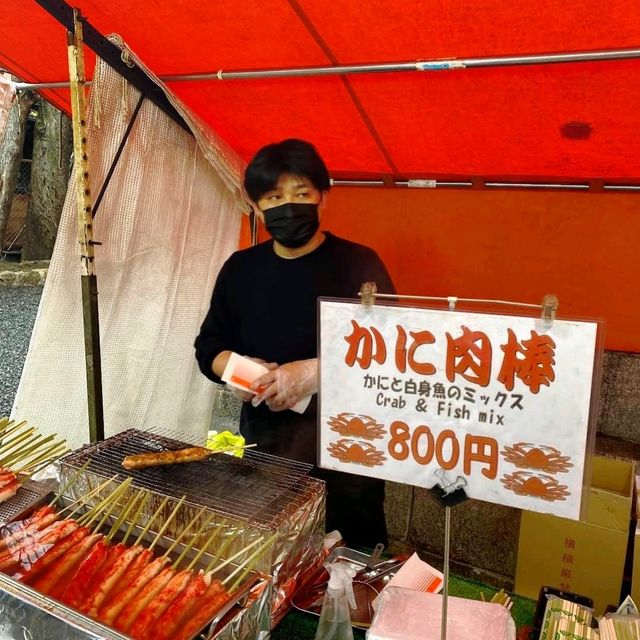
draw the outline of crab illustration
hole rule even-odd
[[[327,424],[335,431],[343,436],[351,436],[371,440],[379,438],[383,438],[386,431],[383,425],[376,422],[374,418],[365,415],[343,412],[335,416],[330,418]]]
[[[377,449],[372,445],[365,442],[357,443],[347,439],[341,439],[336,442],[330,444],[327,448],[331,456],[337,458],[340,462],[360,464],[370,467],[379,465],[383,465],[386,460],[384,452]]]
[[[559,450],[550,446],[536,445],[524,442],[520,442],[510,446],[506,446],[501,453],[507,463],[509,462],[520,468],[537,470],[553,474],[563,472],[568,472],[573,465],[570,461],[570,456],[563,456]]]
[[[518,495],[529,496],[552,502],[558,500],[563,501],[571,494],[567,489],[567,485],[560,485],[554,477],[543,474],[536,474],[526,471],[517,471],[512,474],[506,474],[500,479],[505,488],[512,491]]]

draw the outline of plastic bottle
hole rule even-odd
[[[352,580],[356,572],[354,568],[342,562],[337,562],[327,566],[330,577],[324,597],[319,623],[314,640],[354,640],[350,610],[356,606]]]

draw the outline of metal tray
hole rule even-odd
[[[86,616],[10,577],[0,573],[0,638],[8,640],[63,638],[71,640],[79,639],[132,640],[130,636],[121,633]],[[261,612],[270,600],[268,577],[252,571],[234,596],[203,628],[193,640],[212,640],[226,637],[225,629],[239,626],[237,619],[249,607],[255,610],[256,617],[264,617]],[[9,521],[16,521],[26,518],[34,510],[50,502],[55,495],[51,488],[51,483],[31,487],[27,502],[28,506],[13,516]],[[166,549],[174,541],[163,535],[158,542],[158,550]],[[204,553],[199,564],[205,567],[211,556]],[[178,544],[174,553],[178,553],[184,549],[184,544]],[[110,517],[105,525],[107,531],[114,517]],[[233,571],[234,565],[228,564],[225,572]],[[252,598],[250,593],[255,591],[258,595]],[[260,626],[261,621],[256,619],[256,625]],[[139,532],[141,527],[137,526],[133,528]],[[188,556],[193,556],[193,551]]]
[[[325,566],[335,562],[343,562],[354,568],[357,572],[354,578],[354,591],[357,607],[352,612],[352,627],[365,630],[370,626],[373,613],[373,600],[406,561],[410,555],[404,555],[370,564],[371,556],[353,549],[343,546],[334,548],[327,557],[324,564],[292,598],[292,604],[294,608],[302,612],[319,616],[329,576]]]

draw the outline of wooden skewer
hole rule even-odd
[[[110,530],[106,536],[106,540],[110,542],[116,533],[119,531],[122,524],[125,520],[131,510],[135,505],[142,491],[141,489],[139,492],[133,494],[129,499],[122,510],[121,510],[120,514],[116,519]]]
[[[131,521],[123,538],[122,543],[126,544],[127,541],[138,521],[142,512],[148,501],[150,496],[148,492],[142,489],[138,493],[143,496],[133,515]]]
[[[110,503],[104,511],[104,513],[94,528],[93,533],[99,532],[102,528],[111,514],[112,510],[115,506],[115,498],[114,501]],[[86,526],[89,526],[100,515],[100,511],[98,509],[91,517],[87,523],[86,521]],[[121,487],[117,487],[116,491],[120,488]],[[111,494],[112,497],[115,494]]]
[[[154,547],[162,536],[177,513],[186,499],[186,495],[183,496],[174,508],[157,534],[155,538],[152,542],[148,549],[152,551]]]
[[[232,593],[242,582],[246,576],[260,558],[267,550],[279,534],[275,533],[259,547],[257,551],[228,576],[221,582],[224,586],[240,571],[242,571],[238,577],[229,589]]]
[[[39,453],[37,457],[31,460],[14,472],[21,473],[30,474],[33,470],[44,462],[50,462],[53,458],[58,457],[67,452],[66,441],[63,441],[53,445],[44,451]]]
[[[214,540],[217,536],[214,535],[209,538],[197,553],[187,567],[187,570],[191,570],[195,566],[202,556],[212,544]],[[177,569],[179,563],[177,560],[172,568]],[[194,537],[190,546],[191,549],[194,541],[198,538]],[[208,519],[206,524],[208,525],[211,520],[213,516]],[[180,555],[182,559],[185,554],[184,552]]]
[[[206,509],[208,507],[202,507],[200,510],[174,541],[167,550],[164,555],[168,557],[179,543],[192,528],[200,518]]]
[[[13,433],[19,429],[23,428],[27,424],[25,420],[19,423],[15,423],[14,421],[10,421],[6,426],[0,434],[0,438],[4,438]]]
[[[44,469],[60,460],[65,456],[67,451],[66,446],[65,449],[57,454],[53,458],[48,458],[29,470],[29,472],[25,477],[23,474],[24,480],[21,482],[25,482],[34,476]]]
[[[120,497],[129,487],[131,483],[131,479],[129,478],[123,482],[115,489],[101,502],[81,517],[77,519],[78,524],[89,527],[101,514],[103,516],[100,521],[100,525],[104,524],[111,511],[116,505]],[[102,514],[103,509],[106,511]]]
[[[168,501],[170,497],[166,496],[161,503],[157,509],[148,521],[136,540],[133,546],[137,546],[148,532],[152,524],[155,519],[160,513]]]
[[[213,564],[216,559],[212,560],[205,570],[205,573],[212,572],[210,573],[214,574],[218,572],[227,565],[243,555],[248,551],[258,544],[263,542],[264,538],[261,536],[226,560],[224,561],[214,569]]]
[[[211,514],[203,524],[199,528],[196,532],[192,539],[194,541],[198,539],[204,530],[208,527],[210,523],[214,518],[215,514]],[[171,567],[176,570],[180,564],[187,554],[190,548],[185,548],[178,557]],[[224,524],[220,524],[216,525],[217,528],[215,533],[211,536],[207,542],[203,545],[205,549],[209,547],[214,539],[216,539],[218,534]]]
[[[7,454],[12,449],[33,435],[35,431],[35,428],[30,428],[5,442],[0,447],[0,466],[7,466],[12,458],[12,456]],[[14,455],[19,456],[21,452],[15,453],[14,451]],[[38,439],[38,434],[36,434],[35,439]]]
[[[115,474],[113,477],[105,481],[83,496],[76,500],[60,511],[60,515],[67,511],[76,505],[76,508],[70,513],[68,517],[72,517],[76,512],[86,504],[86,500],[92,497],[98,493],[117,478],[119,474]]]

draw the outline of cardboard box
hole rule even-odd
[[[546,585],[591,597],[594,601],[595,614],[602,614],[607,604],[619,604],[631,518],[634,482],[634,466],[630,463],[595,456],[592,460],[592,478],[587,497],[587,515],[585,521],[575,521],[532,512],[522,512],[517,562],[515,592],[536,600],[541,586]]]
[[[633,556],[631,590],[631,596],[637,606],[640,606],[640,476],[636,476],[635,480],[636,492],[636,525],[635,534],[633,542],[634,546],[633,552]]]

